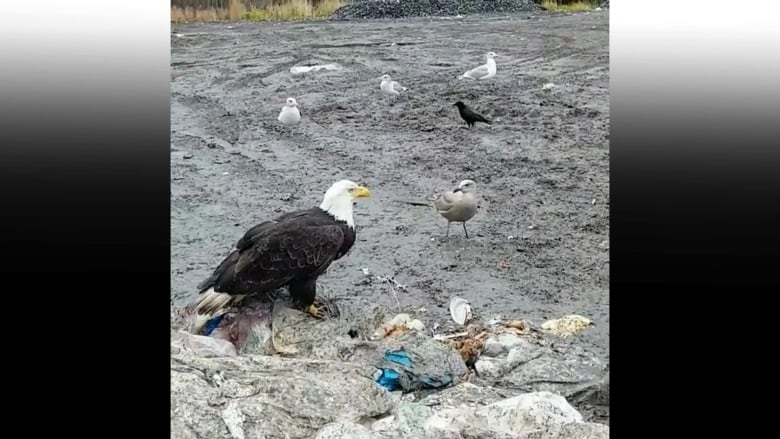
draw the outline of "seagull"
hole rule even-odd
[[[380,86],[381,92],[386,95],[396,98],[400,95],[400,92],[407,91],[407,88],[402,86],[397,82],[392,80],[389,75],[385,74],[380,79],[382,80]]]
[[[492,122],[481,115],[475,112],[460,100],[453,105],[458,107],[459,114],[463,120],[467,122],[469,129],[474,126],[476,122],[482,122],[490,125]]]
[[[460,182],[457,188],[452,191],[448,191],[440,194],[434,202],[434,206],[439,214],[447,220],[447,229],[446,236],[449,235],[450,224],[453,222],[458,222],[462,223],[466,238],[469,238],[466,226],[466,222],[475,216],[477,209],[477,203],[475,194],[476,186],[475,182],[467,179]]]
[[[298,124],[301,118],[300,112],[298,108],[298,104],[296,100],[292,97],[288,97],[285,104],[282,108],[277,120],[286,126],[292,126]]]
[[[497,71],[496,63],[494,58],[497,56],[494,52],[490,52],[486,54],[487,63],[468,71],[461,76],[461,78],[465,78],[477,80],[484,80],[489,79],[495,76]]]

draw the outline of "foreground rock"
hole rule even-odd
[[[479,376],[470,375],[458,355],[447,346],[415,331],[375,341],[337,337],[328,341],[327,333],[320,331],[318,339],[310,328],[323,322],[298,323],[299,333],[288,332],[283,338],[287,346],[298,345],[297,354],[312,357],[298,358],[264,355],[239,355],[228,341],[173,330],[171,341],[171,428],[173,438],[349,438],[392,438],[405,437],[438,439],[463,438],[528,438],[532,439],[609,438],[609,426],[591,422],[568,402],[566,397],[587,407],[602,404],[608,408],[608,370],[599,362],[570,346],[544,346],[542,340],[505,333],[489,338],[486,345],[492,357],[483,356],[475,366],[484,373]],[[397,391],[390,391],[378,383],[377,371],[392,367],[398,372]],[[399,367],[381,354],[399,350],[406,352],[413,361],[411,367]],[[294,313],[282,322],[294,320]]]
[[[546,391],[561,395],[586,414],[589,420],[609,421],[609,366],[574,343],[542,337],[525,337],[510,333],[503,333],[486,340],[485,351],[474,366],[480,375],[471,381],[484,386],[528,392]]]
[[[437,439],[460,438],[515,438],[519,436],[535,439],[609,438],[609,427],[583,421],[583,417],[563,397],[547,392],[526,393],[507,398],[500,390],[463,383],[428,396],[418,401],[411,401],[376,384],[372,378],[373,368],[346,362],[285,358],[269,356],[240,356],[204,358],[185,349],[171,356],[171,438],[318,438],[387,438],[408,437]]]
[[[392,395],[372,380],[373,369],[348,363],[317,360],[290,359],[268,356],[255,356],[204,358],[189,352],[181,352],[171,357],[171,429],[173,438],[308,438],[325,425],[334,422],[355,422],[384,415],[394,407]]]
[[[609,428],[605,425],[583,422],[582,416],[563,397],[547,392],[534,392],[520,395],[480,407],[474,407],[466,405],[439,411],[429,418],[425,424],[426,434],[434,433],[436,437],[510,438],[522,437],[532,439],[609,438]]]

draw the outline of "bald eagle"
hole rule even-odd
[[[199,295],[197,301],[188,311],[195,313],[195,320],[192,330],[197,333],[208,321],[225,313],[231,307],[250,295],[262,294],[284,287],[288,288],[293,299],[309,314],[317,318],[324,318],[325,308],[315,301],[317,278],[325,272],[333,261],[340,259],[353,247],[356,237],[353,215],[353,204],[356,200],[370,197],[370,190],[349,180],[342,180],[333,184],[325,193],[321,204],[317,207],[289,212],[251,228],[240,238],[231,252],[217,267],[210,276],[198,285]]]

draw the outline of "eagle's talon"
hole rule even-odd
[[[318,319],[324,319],[327,314],[327,307],[323,304],[315,302],[307,307],[306,312],[312,316]]]

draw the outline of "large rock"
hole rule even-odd
[[[173,438],[187,438],[206,437],[211,439],[228,438],[312,438],[326,424],[337,422],[354,423],[369,418],[377,418],[390,412],[394,406],[391,394],[372,381],[373,368],[342,362],[295,359],[266,356],[249,356],[210,358],[201,357],[189,351],[171,355],[171,426]]]
[[[346,422],[342,422],[340,423],[333,423],[325,425],[317,434],[315,439],[381,439],[382,436],[375,434],[369,429],[359,424]]]
[[[485,344],[490,347],[490,353],[500,355],[494,357],[483,355],[474,366],[481,375],[472,381],[477,384],[505,389],[514,389],[520,392],[548,391],[562,396],[573,402],[580,410],[587,409],[587,418],[608,419],[609,393],[609,366],[577,345],[570,343],[551,344],[547,338],[506,336],[491,337]]]
[[[534,392],[520,395],[484,406],[474,407],[463,405],[438,412],[426,421],[425,430],[430,437],[508,438],[524,437],[530,439],[560,439],[576,437],[597,439],[608,438],[608,427],[583,422],[582,416],[563,397],[547,392]]]

